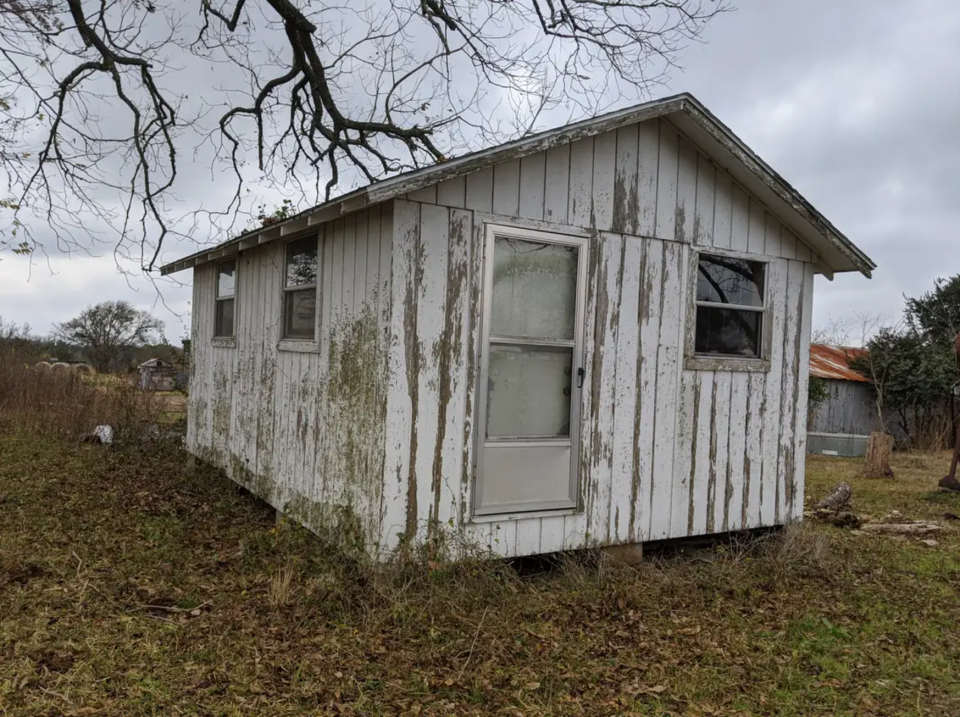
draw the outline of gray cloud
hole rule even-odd
[[[898,319],[904,293],[914,295],[928,289],[935,277],[960,272],[955,232],[960,223],[960,172],[960,140],[955,140],[960,112],[960,43],[960,5],[950,0],[920,0],[907,7],[889,0],[811,0],[801,3],[778,0],[740,0],[738,11],[717,19],[706,29],[704,44],[691,46],[679,59],[684,69],[675,73],[664,92],[692,91],[879,264],[874,281],[847,274],[829,282],[818,278],[814,324],[868,310]],[[0,315],[28,321],[43,332],[51,322],[66,319],[88,303],[110,298],[130,298],[146,308],[155,303],[156,291],[146,279],[134,275],[131,288],[115,271],[113,256],[56,262],[55,278],[40,261],[29,280],[25,262],[7,257],[0,263]],[[207,148],[181,161],[182,179],[175,198],[181,207],[220,206],[233,190]],[[183,91],[199,94],[208,81],[191,64],[165,79]],[[189,290],[163,283],[163,297],[178,313],[188,310]],[[195,243],[172,241],[163,253],[166,260],[195,250]],[[170,325],[169,335],[180,336],[180,319],[158,306],[157,311]],[[213,228],[195,238],[204,244],[226,239]],[[275,201],[279,192],[263,193]],[[551,112],[545,123],[561,115]]]

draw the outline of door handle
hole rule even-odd
[[[582,388],[584,381],[585,373],[585,369],[581,366],[577,371],[577,389]]]

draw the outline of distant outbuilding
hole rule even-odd
[[[868,355],[866,350],[859,348],[830,346],[822,344],[810,344],[810,378],[825,381],[828,397],[811,410],[807,444],[808,452],[828,455],[851,456],[861,456],[865,454],[870,434],[875,431],[890,431],[895,421],[882,421],[877,405],[877,393],[871,380],[849,366],[855,360]]]
[[[171,391],[177,389],[177,378],[178,372],[175,366],[171,363],[159,358],[152,358],[139,365],[140,378],[137,386],[142,390],[163,391]]]

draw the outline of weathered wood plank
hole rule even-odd
[[[719,371],[715,373],[711,426],[711,442],[710,451],[711,457],[709,502],[710,512],[708,516],[708,532],[715,533],[724,531],[724,517],[726,505],[731,397],[731,373],[727,371]]]
[[[520,161],[516,159],[494,166],[493,199],[493,212],[509,216],[517,216],[519,212],[520,180]]]
[[[601,233],[596,250],[600,253],[596,286],[595,310],[596,318],[593,348],[586,355],[594,357],[590,374],[591,408],[586,425],[591,433],[587,480],[593,487],[591,493],[593,497],[587,519],[587,532],[591,541],[609,543],[611,535],[611,490],[613,479],[614,404],[617,394],[617,359],[618,339],[621,311],[621,296],[620,287],[623,282],[623,265],[624,239],[620,234]]]
[[[468,342],[471,306],[469,299],[471,244],[473,240],[473,212],[451,209],[449,216],[447,270],[446,274],[443,334],[438,345],[439,417],[432,477],[434,489],[434,518],[439,530],[444,531],[459,524],[461,503],[463,499],[462,477],[464,456],[463,445],[466,417],[465,408],[467,389],[467,359],[465,352]]]
[[[761,482],[763,474],[763,446],[766,375],[758,372],[750,375],[745,434],[746,450],[744,460],[745,483],[743,492],[742,527],[747,528],[759,527],[761,519]]]
[[[590,137],[573,142],[570,147],[570,159],[569,204],[567,215],[567,221],[571,226],[586,227],[593,227],[593,193],[592,189],[594,146],[594,138]]]
[[[754,198],[750,196],[749,203],[748,252],[755,254],[763,254],[765,247],[766,217],[765,219],[766,211],[762,204]]]
[[[464,208],[466,203],[466,178],[461,176],[440,182],[437,186],[437,203],[452,208]]]
[[[340,243],[342,251],[342,267],[334,266],[334,281],[340,285],[340,302],[335,307],[335,321],[341,320],[352,312],[354,305],[354,295],[357,289],[354,283],[356,261],[357,257],[356,244],[356,214],[344,218],[342,236]]]
[[[804,263],[789,260],[786,267],[785,311],[781,400],[781,414],[779,443],[777,523],[786,522],[793,503],[794,476],[793,471],[793,456],[796,421],[795,407],[798,401],[796,396],[800,358],[799,353],[801,328],[801,315],[803,304]]]
[[[494,554],[504,558],[511,557],[517,554],[517,520],[506,520],[491,525],[491,549]]]
[[[716,182],[716,169],[713,163],[703,155],[699,154],[698,159],[696,206],[694,225],[694,243],[699,246],[713,246]]]
[[[438,196],[436,183],[410,193],[405,197],[409,200],[424,203],[436,204]]]
[[[713,246],[718,248],[727,249],[731,248],[732,236],[731,238],[733,203],[733,187],[730,175],[719,169],[716,173],[716,187],[714,205],[714,217]]]
[[[594,457],[590,445],[595,436],[593,404],[602,378],[602,358],[596,350],[598,333],[602,332],[602,324],[605,319],[605,311],[601,312],[598,307],[598,297],[605,292],[607,283],[602,243],[591,242],[587,266],[587,282],[583,332],[583,357],[585,373],[581,395],[581,411],[578,464],[580,503],[587,516],[592,516],[594,510],[600,510],[596,504],[598,486],[594,478]]]
[[[519,216],[535,220],[544,220],[545,189],[546,185],[546,153],[539,152],[523,158],[520,162],[519,209]]]
[[[690,505],[687,517],[687,535],[705,534],[710,532],[713,513],[711,486],[712,459],[711,453],[712,422],[715,386],[715,373],[708,371],[697,371],[694,376],[693,414],[692,427],[694,439],[691,448],[692,452]]]
[[[465,200],[466,208],[477,211],[488,212],[492,211],[493,201],[494,172],[492,166],[466,175],[466,196]]]
[[[766,380],[763,418],[765,429],[763,435],[763,463],[760,502],[760,519],[762,525],[773,525],[777,515],[777,492],[779,461],[779,434],[782,380],[785,309],[786,305],[786,263],[778,260],[768,263],[768,292],[766,301],[769,307],[767,317],[769,324],[771,350],[770,361],[771,367]]]
[[[675,240],[689,244],[694,241],[694,228],[696,213],[698,161],[698,152],[695,146],[683,137],[680,137],[678,174]]]
[[[746,427],[750,380],[751,373],[731,373],[731,387],[729,409],[729,442],[723,527],[723,531],[735,531],[743,528],[742,520],[745,479],[745,465],[747,452],[746,443]]]
[[[662,239],[671,240],[676,239],[676,228],[678,197],[679,145],[679,133],[669,122],[663,121],[660,124],[660,139],[657,181],[656,225],[655,236]]]
[[[750,220],[749,203],[749,197],[739,185],[734,184],[732,188],[733,193],[732,202],[732,216],[730,249],[740,252],[749,252],[749,224]]]
[[[637,124],[617,129],[616,138],[616,162],[614,184],[614,204],[611,228],[615,231],[633,235],[638,233],[639,220],[638,187],[638,162],[639,142]]]
[[[804,506],[805,484],[805,466],[807,431],[805,430],[808,411],[809,369],[810,359],[809,348],[812,323],[814,279],[815,267],[807,263],[804,267],[804,279],[801,311],[800,333],[797,348],[798,353],[797,384],[794,423],[795,427],[793,455],[792,486],[792,502],[788,507],[787,520],[791,522],[801,520]]]
[[[394,203],[393,218],[390,306],[390,332],[388,364],[389,388],[387,398],[387,415],[391,417],[386,426],[381,543],[387,553],[396,548],[400,539],[416,529],[417,507],[416,445],[413,441],[412,429],[416,422],[419,407],[417,357],[417,279],[421,264],[420,235],[420,204],[397,199]]]
[[[647,239],[645,243],[643,273],[640,285],[639,310],[639,331],[640,339],[636,372],[639,383],[638,404],[635,409],[634,438],[635,442],[634,479],[631,490],[630,534],[646,541],[651,519],[648,513],[652,491],[654,464],[654,441],[657,416],[656,400],[660,334],[661,305],[664,297],[662,292],[665,260],[665,243],[659,240]]]
[[[547,151],[546,158],[544,208],[544,220],[556,223],[566,223],[569,200],[569,185],[571,152],[570,145],[561,145]]]
[[[420,261],[423,267],[417,281],[415,358],[418,405],[413,429],[417,448],[411,460],[416,474],[418,534],[433,535],[438,520],[439,502],[447,500],[443,495],[443,476],[442,459],[443,438],[441,424],[441,412],[447,409],[447,403],[440,396],[442,381],[449,381],[449,355],[444,366],[443,344],[446,310],[448,270],[450,217],[448,208],[422,204],[420,212]],[[441,368],[447,368],[446,376],[441,376]],[[498,176],[495,172],[495,186]]]
[[[694,473],[699,404],[697,390],[697,371],[682,371],[680,379],[680,392],[678,397],[676,441],[673,471],[673,484],[670,515],[671,519],[670,537],[674,538],[689,535],[691,528],[692,516],[694,508]]]
[[[764,253],[771,257],[781,257],[782,243],[781,238],[782,228],[780,222],[771,213],[765,213],[765,244]]]
[[[643,237],[656,237],[657,207],[657,182],[659,169],[660,133],[660,120],[650,120],[639,125],[638,197],[640,212],[639,232]]]
[[[517,520],[515,541],[516,555],[532,555],[541,552],[540,547],[541,518],[528,518]]]
[[[469,518],[472,508],[472,482],[475,476],[476,451],[485,434],[485,426],[476,425],[479,372],[479,358],[481,339],[479,315],[482,302],[484,243],[483,223],[474,219],[472,228],[469,260],[470,272],[468,279],[469,295],[465,308],[465,325],[464,406],[464,425],[462,437],[462,457],[460,485],[459,525],[464,525]]]
[[[639,310],[645,241],[631,237],[624,237],[623,246],[620,318],[618,329],[616,374],[617,380],[614,414],[611,501],[611,534],[616,542],[638,542],[639,538],[631,532],[631,518],[634,484],[638,477],[635,470],[635,440],[636,410],[639,385],[637,371],[640,336]]]
[[[785,226],[781,225],[781,238],[780,257],[786,259],[795,261],[798,257],[797,250],[797,240],[794,234]]]
[[[554,516],[544,517],[540,519],[540,552],[544,553],[557,552],[564,550],[564,541],[565,533],[564,526],[565,516],[558,515]]]
[[[368,229],[369,216],[367,211],[356,214],[354,275],[353,279],[354,285],[353,302],[350,308],[351,314],[355,315],[360,312],[368,300],[367,293],[367,281]]]
[[[563,541],[561,549],[567,551],[580,549],[588,546],[593,541],[589,535],[586,526],[586,516],[582,514],[568,514],[563,517]]]
[[[592,194],[593,204],[593,218],[591,225],[602,230],[609,230],[614,222],[614,202],[617,159],[617,132],[607,132],[594,137]]]
[[[680,365],[683,337],[683,314],[685,310],[685,268],[687,264],[687,253],[685,245],[674,242],[664,242],[660,311],[660,324],[657,354],[653,469],[650,482],[648,538],[652,540],[664,539],[670,535],[671,519],[669,508],[672,504],[674,450],[676,442],[676,419],[681,370]]]

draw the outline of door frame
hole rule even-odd
[[[471,487],[471,516],[488,518],[492,515],[508,515],[522,517],[526,514],[579,510],[579,458],[581,433],[582,387],[588,385],[587,366],[584,360],[585,328],[590,236],[586,234],[570,234],[486,221],[483,230],[483,272],[480,325],[480,340],[477,354],[478,366],[476,391],[477,403],[474,443],[473,479]],[[555,505],[544,502],[535,506],[506,504],[497,507],[495,511],[479,509],[479,499],[482,494],[489,380],[489,342],[493,294],[493,269],[495,240],[497,236],[544,243],[578,247],[578,256],[574,342],[572,353],[570,425],[570,439],[555,439],[533,438],[524,442],[532,447],[542,445],[570,444],[570,460],[568,501]],[[578,374],[581,369],[584,373],[578,387]]]

